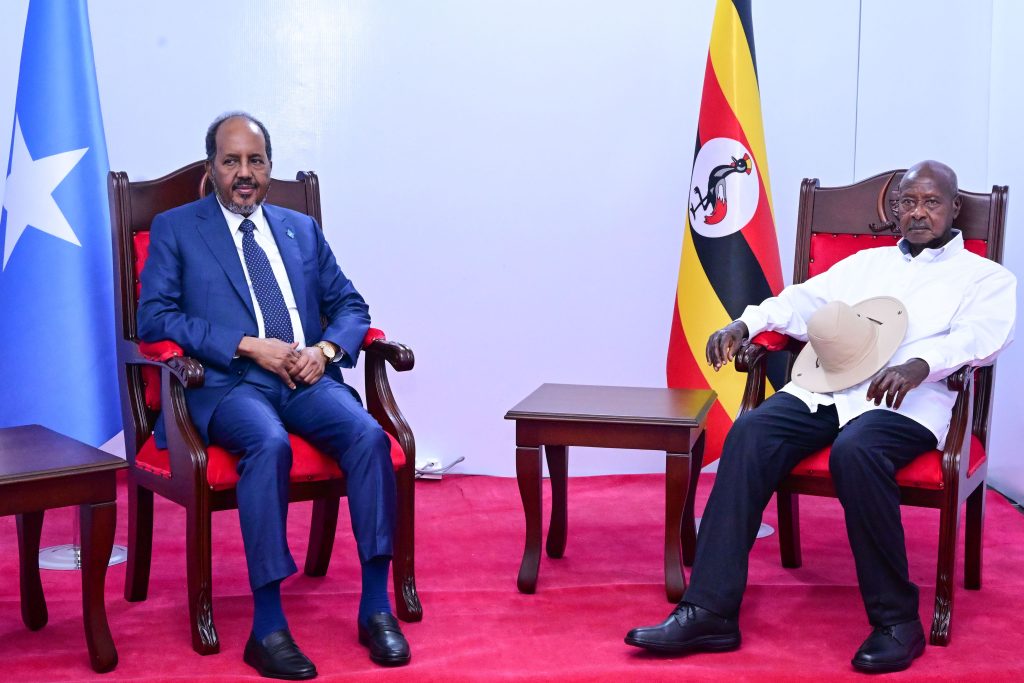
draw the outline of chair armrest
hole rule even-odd
[[[943,450],[941,463],[944,490],[949,501],[959,504],[960,492],[965,488],[970,461],[971,431],[973,427],[974,392],[974,368],[966,364],[946,379],[947,388],[957,393]]]
[[[415,359],[412,350],[404,344],[387,340],[383,331],[370,327],[364,340],[363,349],[366,353],[365,364],[365,388],[367,409],[383,428],[397,439],[406,456],[406,464],[401,471],[401,476],[413,477],[415,468],[415,442],[412,430],[398,406],[391,388],[386,365],[391,364],[395,371],[402,372],[410,370],[414,367]]]
[[[156,342],[139,342],[137,346],[138,361],[146,364],[164,367],[186,388],[196,388],[202,386],[204,379],[204,369],[200,361],[185,355],[184,351],[177,343],[167,340]]]
[[[205,446],[192,423],[184,396],[184,389],[203,386],[205,369],[199,360],[185,355],[180,346],[170,341],[152,343],[121,340],[118,348],[119,362],[125,366],[142,366],[147,373],[159,373],[160,410],[163,414],[169,453],[170,481],[167,485],[183,496],[194,490],[195,481],[205,482],[206,455]],[[136,429],[144,431],[135,447],[140,448],[153,428],[152,421],[137,422]],[[140,390],[130,399],[142,406],[144,400]],[[129,460],[134,464],[135,453],[130,453]],[[151,375],[151,381],[156,382],[157,378]]]
[[[415,359],[412,350],[408,347],[397,342],[387,340],[384,332],[376,328],[369,328],[363,342],[363,350],[368,354],[368,358],[373,355],[378,355],[389,363],[396,371],[401,372],[410,370],[414,367]]]
[[[974,367],[965,365],[946,378],[947,389],[956,392],[961,392],[968,388],[968,384],[972,381]]]
[[[735,356],[734,365],[736,370],[747,374],[747,380],[740,406],[740,413],[753,409],[764,401],[766,385],[766,360],[769,353],[783,351],[797,353],[805,344],[779,332],[762,332],[742,345]]]

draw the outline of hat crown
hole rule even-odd
[[[878,339],[878,328],[881,323],[855,311],[853,307],[841,301],[835,301],[827,304],[814,313],[808,321],[807,326],[808,339],[817,356],[821,367],[831,373],[842,372],[857,365],[876,348]]]

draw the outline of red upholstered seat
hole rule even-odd
[[[940,450],[933,450],[919,456],[897,472],[896,479],[901,486],[939,490],[944,488],[941,466],[942,454]],[[824,448],[800,462],[792,471],[792,475],[829,478],[829,462],[830,448]],[[972,475],[986,458],[985,450],[979,439],[972,433],[969,454],[968,476]]]
[[[342,478],[343,474],[335,461],[323,454],[301,437],[289,435],[293,453],[293,460],[290,476],[291,482],[315,481]],[[217,446],[210,446],[206,449],[207,455],[207,482],[211,490],[220,491],[235,488],[239,479],[237,467],[240,458]],[[154,437],[150,436],[136,456],[136,466],[164,478],[170,478],[169,452],[165,449],[157,449]],[[391,457],[393,465],[396,470],[405,464],[405,455],[400,445],[392,435],[388,434],[391,446]]]

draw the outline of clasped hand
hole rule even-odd
[[[327,361],[319,348],[309,347],[299,350],[296,342],[289,343],[273,338],[244,337],[238,348],[240,354],[250,358],[261,367],[278,375],[290,389],[296,389],[296,382],[312,385],[323,376]]]

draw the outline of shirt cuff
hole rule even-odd
[[[743,313],[738,319],[746,325],[748,332],[748,338],[752,339],[758,334],[768,329],[768,323],[767,316],[754,306],[747,306]]]
[[[926,350],[914,356],[926,362],[929,367],[929,373],[924,381],[927,382],[937,382],[948,376],[958,368],[946,368],[943,357],[940,353],[930,350]]]

